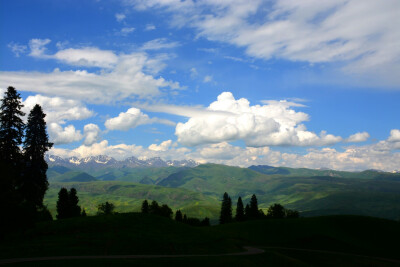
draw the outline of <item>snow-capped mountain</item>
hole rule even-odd
[[[46,160],[50,167],[55,166],[63,166],[69,168],[90,168],[88,169],[97,168],[122,168],[151,167],[166,167],[170,166],[179,167],[194,167],[199,165],[198,163],[192,160],[171,160],[165,161],[158,157],[146,159],[139,159],[135,157],[130,157],[123,160],[119,161],[111,157],[103,155],[96,156],[92,156],[83,158],[74,157],[66,158],[65,159],[58,156],[52,155],[46,155]]]

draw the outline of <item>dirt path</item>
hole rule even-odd
[[[259,254],[264,253],[264,250],[258,248],[250,247],[243,247],[247,250],[243,252],[232,253],[218,254],[203,254],[199,255],[193,254],[169,255],[115,255],[93,256],[64,256],[44,257],[24,258],[20,258],[8,259],[0,260],[0,265],[16,263],[29,262],[45,261],[56,260],[68,260],[91,259],[135,259],[158,258],[169,258],[192,257],[204,257],[227,256],[239,256]]]
[[[277,249],[285,250],[300,251],[307,252],[322,253],[335,255],[352,256],[361,257],[370,259],[377,260],[385,261],[393,263],[400,263],[400,260],[392,259],[377,257],[373,257],[364,255],[354,254],[342,252],[329,251],[323,250],[303,249],[296,248],[276,247],[263,247],[261,248],[268,249],[272,249],[270,250]]]

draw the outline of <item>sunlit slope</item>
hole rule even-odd
[[[369,172],[367,178],[363,177],[357,178],[346,178],[327,176],[320,176],[302,177],[282,175],[266,175],[249,169],[215,164],[205,164],[194,168],[181,171],[173,174],[161,181],[159,185],[178,188],[183,188],[219,198],[226,190],[234,200],[241,195],[246,203],[254,192],[257,196],[261,208],[266,208],[270,205],[277,202],[289,207],[311,215],[326,214],[357,214],[396,219],[400,217],[400,178],[396,175],[385,175],[381,174],[375,178],[371,178]]]
[[[158,201],[161,204],[168,204],[173,210],[180,209],[190,216],[197,217],[209,217],[214,218],[218,217],[219,205],[217,198],[207,196],[201,193],[192,191],[182,188],[171,188],[159,186],[117,181],[97,181],[95,182],[85,182],[51,183],[48,191],[45,196],[45,202],[54,216],[56,213],[56,205],[59,189],[62,187],[70,188],[75,187],[78,192],[78,196],[80,200],[79,204],[86,209],[88,214],[95,214],[97,210],[97,205],[106,201],[111,202],[116,206],[116,211],[123,212],[139,211],[143,200],[145,199]]]

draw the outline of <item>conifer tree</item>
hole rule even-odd
[[[250,209],[250,208],[249,204],[246,204],[245,209],[245,219],[251,218],[250,217],[250,212],[251,214]]]
[[[26,114],[20,110],[24,107],[21,102],[21,98],[19,93],[14,89],[16,88],[10,86],[5,93],[0,108],[0,160],[8,162],[14,165],[21,161],[22,155],[19,147],[22,143],[23,138],[24,134],[24,128],[25,126],[22,117]]]
[[[98,206],[98,210],[97,214],[100,215],[110,215],[114,213],[115,205],[113,203],[109,203],[107,200],[107,202],[99,204]]]
[[[40,105],[35,105],[29,114],[26,129],[25,139],[23,143],[25,168],[24,174],[21,180],[21,194],[28,205],[36,209],[43,205],[43,198],[45,193],[48,188],[48,183],[46,173],[48,166],[44,157],[46,152],[51,148],[53,144],[49,142],[46,130],[46,123],[44,119],[46,115],[44,114]]]
[[[182,212],[179,210],[177,210],[175,214],[175,220],[181,222],[182,222],[183,218],[182,216]]]
[[[58,194],[57,209],[57,219],[64,219],[70,217],[69,214],[69,197],[68,190],[65,188],[61,188]]]
[[[245,218],[244,209],[243,203],[241,197],[239,196],[237,203],[236,211],[236,215],[235,217],[236,221],[244,221]]]
[[[231,199],[227,193],[225,192],[223,196],[223,198],[221,206],[220,216],[219,220],[220,224],[223,224],[228,223],[232,221],[232,203]]]
[[[154,214],[159,214],[160,207],[159,206],[158,202],[154,200],[153,200],[149,207],[149,213]]]
[[[141,212],[146,214],[149,213],[149,205],[147,200],[145,200],[142,202],[141,211]]]
[[[249,213],[250,211],[249,217],[252,218],[257,218],[259,217],[259,213],[258,202],[255,194],[253,194],[250,201],[250,208]]]
[[[69,203],[69,216],[72,217],[79,217],[81,214],[81,207],[78,205],[79,199],[77,195],[77,192],[75,188],[71,188],[69,194],[68,193]]]

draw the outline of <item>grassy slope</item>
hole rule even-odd
[[[184,188],[216,197],[220,196],[222,192],[228,192],[235,201],[240,194],[246,203],[254,192],[257,196],[260,208],[265,208],[274,203],[278,202],[290,208],[294,208],[306,213],[322,211],[318,214],[348,214],[352,213],[396,219],[400,219],[400,179],[390,175],[386,177],[381,175],[372,180],[368,175],[367,179],[357,178],[342,178],[327,176],[299,177],[276,175],[265,175],[249,169],[212,164],[205,164],[173,174],[162,181],[159,185]]]
[[[61,255],[164,254],[211,254],[238,251],[242,245],[251,245],[261,247],[279,246],[284,247],[317,249],[359,254],[371,256],[400,259],[398,252],[398,241],[400,237],[400,223],[377,218],[354,216],[334,216],[279,220],[267,220],[238,223],[202,228],[191,227],[165,218],[132,213],[112,216],[78,218],[42,223],[27,233],[27,238],[22,239],[14,234],[0,244],[0,258]],[[254,264],[293,265],[310,264],[334,266],[345,262],[350,265],[367,264],[375,261],[356,257],[314,253],[267,249],[267,253],[255,256],[239,257],[232,257],[144,260],[107,260],[111,264],[153,264],[177,262],[182,263],[192,262],[196,267],[198,263],[204,263],[217,265],[222,263],[231,262],[234,266]],[[78,263],[104,263],[104,260],[92,261],[71,261]],[[66,264],[63,260],[58,264]]]
[[[189,216],[202,218],[207,217],[217,218],[219,210],[219,203],[217,199],[202,194],[197,192],[191,191],[181,188],[170,188],[152,185],[147,185],[127,182],[113,181],[95,181],[97,182],[79,183],[74,182],[70,183],[51,183],[50,187],[45,196],[45,201],[54,217],[56,208],[55,208],[58,196],[58,192],[61,187],[71,188],[73,187],[77,189],[80,201],[79,204],[86,209],[88,214],[95,214],[97,210],[97,205],[104,202],[109,201],[116,205],[116,211],[120,212],[139,211],[143,199],[156,200],[160,203],[167,204],[174,210],[180,209]]]

